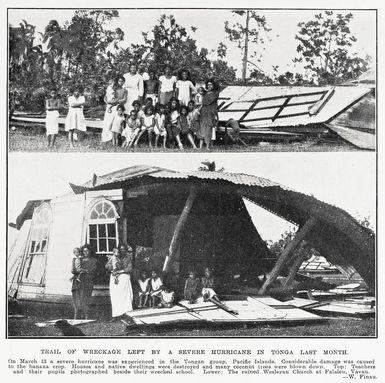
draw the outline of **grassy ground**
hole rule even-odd
[[[76,147],[72,150],[69,146],[67,138],[64,132],[60,132],[57,138],[54,148],[47,148],[46,136],[42,127],[37,126],[25,128],[17,126],[15,130],[9,129],[9,151],[16,151],[45,152],[120,152],[118,153],[131,152],[119,147],[115,148],[110,145],[101,145],[100,140],[100,134],[96,133],[88,132],[80,142],[76,143]],[[248,147],[233,145],[216,145],[211,151],[242,152],[271,152],[280,151],[284,152],[309,151],[323,152],[336,151],[357,151],[358,149],[342,140],[337,137],[330,140],[321,140],[317,138],[310,138],[306,140],[298,142],[276,143],[257,142],[251,143]],[[143,142],[135,151],[144,152],[163,152],[177,152],[179,149],[168,149],[164,150],[160,148],[152,150]],[[185,152],[192,152],[192,149],[186,148]]]
[[[375,320],[371,318],[362,319],[348,318],[334,318],[321,322],[289,324],[228,324],[224,325],[214,324],[178,324],[163,326],[140,328],[136,326],[128,328],[122,321],[109,322],[110,309],[106,307],[98,310],[98,321],[78,326],[88,337],[141,337],[145,336],[158,337],[302,337],[306,336],[325,337],[345,337],[349,336],[362,337],[375,336]],[[54,327],[39,328],[34,324],[46,320],[72,317],[70,307],[65,310],[46,305],[35,305],[22,310],[28,317],[20,319],[9,318],[8,327],[8,336],[37,337],[54,337],[61,336],[60,332]]]

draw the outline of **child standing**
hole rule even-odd
[[[124,128],[125,123],[125,119],[124,112],[125,109],[123,105],[118,105],[117,108],[116,113],[111,124],[111,132],[113,133],[112,142],[112,143],[114,147],[118,146],[118,143],[119,137],[122,133]]]
[[[139,133],[141,126],[140,120],[137,117],[137,113],[135,110],[131,110],[129,117],[126,120],[125,128],[122,133],[122,136],[126,138],[122,146],[124,148],[130,148],[132,145],[136,137]]]
[[[152,134],[154,130],[155,124],[155,118],[154,109],[151,105],[147,105],[145,109],[144,114],[145,115],[141,117],[141,130],[134,143],[135,148],[136,147],[142,135],[147,131],[148,135],[149,147],[152,148]]]
[[[187,106],[181,106],[180,111],[179,122],[180,130],[180,134],[181,138],[186,137],[191,144],[194,149],[197,149],[191,132],[189,127],[188,118],[187,118],[189,110]]]
[[[170,140],[170,142],[172,142],[176,141],[178,145],[180,150],[183,150],[183,146],[181,140],[180,141],[180,136],[179,115],[180,117],[179,108],[179,103],[177,99],[176,98],[172,98],[170,102],[169,111],[170,109],[169,116],[169,120],[167,125],[166,126],[167,130],[167,134]]]
[[[112,108],[115,104],[117,100],[116,97],[115,90],[116,86],[115,81],[114,79],[110,79],[107,86],[105,99],[107,104],[107,108],[106,109],[108,113],[112,113]]]
[[[185,282],[184,293],[184,298],[189,301],[190,305],[191,304],[195,303],[201,292],[200,280],[196,276],[196,275],[195,271],[190,271],[189,273],[189,277],[187,278]]]
[[[193,84],[189,79],[189,72],[185,69],[180,72],[180,77],[175,86],[176,90],[176,96],[179,101],[180,105],[187,106],[192,97],[192,95],[195,91],[195,88]]]
[[[46,132],[48,144],[49,148],[51,145],[51,138],[52,140],[52,146],[53,148],[58,132],[59,126],[58,122],[60,105],[60,100],[57,96],[56,90],[51,90],[49,97],[46,101]]]
[[[157,270],[153,270],[151,274],[152,276],[150,280],[150,294],[152,302],[152,306],[155,307],[157,302],[161,300],[160,296],[163,289],[163,283],[161,279],[158,275],[156,271]]]
[[[81,93],[82,89],[80,87],[76,87],[73,92],[71,96],[68,97],[69,108],[65,123],[65,129],[68,133],[69,142],[71,148],[74,148],[74,130],[86,132],[86,126],[85,119],[83,113],[83,107],[85,103],[85,97]]]
[[[187,118],[190,131],[194,137],[199,129],[199,121],[200,113],[199,108],[194,107],[196,106],[194,101],[190,101],[188,105],[189,112],[188,113]]]
[[[160,104],[164,105],[168,104],[173,96],[174,92],[175,84],[177,82],[177,78],[176,77],[172,75],[172,70],[170,66],[166,65],[164,69],[164,75],[160,76],[159,79],[159,93],[158,97]]]
[[[139,303],[138,308],[146,307],[148,302],[150,291],[150,279],[148,276],[146,271],[142,271],[140,278],[138,279],[139,289]]]
[[[155,124],[154,131],[156,136],[155,137],[155,148],[157,147],[158,143],[159,137],[163,137],[163,147],[165,150],[166,146],[167,134],[166,125],[166,121],[165,106],[163,105],[159,105],[158,107],[158,111],[155,115]]]

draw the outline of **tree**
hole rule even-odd
[[[42,46],[39,44],[35,45],[35,27],[25,20],[16,27],[9,26],[9,111],[11,117],[15,109],[21,108],[28,109],[31,105],[32,95],[33,91],[41,86],[41,82],[44,77]]]
[[[259,46],[264,44],[266,39],[270,40],[268,34],[271,30],[267,25],[265,17],[260,15],[256,12],[247,10],[248,11],[233,11],[232,14],[242,17],[242,22],[237,22],[231,26],[227,20],[225,23],[225,30],[231,42],[236,42],[238,46],[243,52],[242,67],[242,81],[245,82],[247,77],[247,67],[250,62],[249,60],[249,56],[252,58],[259,62],[261,61],[262,54],[259,49],[258,52],[254,49],[249,55],[249,43]]]
[[[142,46],[131,46],[130,50],[131,56],[146,56],[147,60],[159,69],[163,69],[164,65],[169,64],[173,69],[187,67],[191,73],[193,80],[200,81],[209,77],[216,77],[219,81],[227,83],[235,80],[236,74],[235,69],[228,66],[226,62],[222,59],[226,54],[226,48],[223,44],[219,46],[217,52],[219,59],[212,61],[208,58],[209,51],[205,48],[198,49],[195,39],[189,35],[186,28],[178,24],[173,15],[162,15],[151,31],[143,33],[144,43]],[[197,28],[191,27],[192,34]]]
[[[300,56],[294,59],[294,62],[305,63],[304,67],[307,71],[308,75],[320,84],[332,84],[349,80],[359,75],[367,70],[370,58],[360,58],[356,53],[352,53],[352,48],[357,39],[352,34],[349,26],[353,17],[352,13],[342,14],[335,14],[331,11],[327,11],[315,15],[313,20],[298,23],[299,31],[295,38],[300,42],[297,47],[297,51]]]
[[[91,95],[96,95],[93,100],[97,102],[101,95],[108,77],[112,71],[114,54],[112,52],[119,48],[119,42],[123,40],[124,34],[120,27],[112,31],[105,26],[119,16],[118,11],[114,10],[107,11],[103,10],[85,11],[76,11],[72,19],[61,28],[55,19],[48,24],[43,35],[43,41],[47,46],[47,51],[45,58],[49,75],[51,82],[60,85],[63,90],[68,91],[73,85],[84,84]]]

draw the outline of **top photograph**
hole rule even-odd
[[[8,148],[9,152],[166,152],[291,152],[376,151],[376,86],[377,10],[290,9],[56,9],[8,8]]]

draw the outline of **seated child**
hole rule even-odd
[[[152,148],[152,134],[154,130],[155,124],[155,118],[154,109],[152,105],[149,105],[145,107],[144,115],[141,118],[141,130],[134,143],[134,146],[137,146],[140,139],[143,134],[147,131],[148,135],[149,145],[150,148]],[[151,101],[152,103],[152,99],[150,99]]]
[[[130,114],[126,120],[126,124],[125,128],[122,133],[122,136],[126,138],[122,146],[124,148],[129,148],[132,146],[135,139],[139,133],[140,132],[141,124],[140,120],[137,117],[137,113],[134,109],[130,113]]]
[[[157,147],[158,143],[159,137],[163,137],[163,148],[166,148],[167,133],[166,126],[166,113],[165,106],[160,104],[158,107],[158,111],[155,116],[155,124],[154,131],[156,136],[155,139],[155,147]]]
[[[200,282],[199,278],[196,277],[196,275],[195,271],[190,271],[189,273],[189,277],[187,278],[185,282],[184,293],[184,298],[189,301],[190,304],[196,303],[197,298],[200,296],[201,290]]]
[[[170,289],[169,287],[165,286],[161,292],[161,297],[160,295],[161,301],[161,302],[158,307],[169,308],[173,307],[173,305],[175,298],[175,292]]]
[[[158,275],[156,271],[157,270],[153,270],[151,274],[152,275],[150,281],[150,294],[152,302],[152,306],[155,307],[157,302],[161,300],[161,293],[163,289],[163,283],[161,279]]]
[[[150,292],[150,279],[148,276],[146,271],[142,271],[140,278],[138,279],[139,289],[139,303],[138,308],[146,307],[147,306]]]
[[[237,143],[239,139],[240,128],[238,122],[232,118],[230,118],[227,122],[225,126],[225,130],[227,134],[234,143]],[[230,133],[227,128],[230,127],[231,129]]]
[[[82,260],[82,255],[79,247],[75,247],[73,250],[73,254],[74,256],[72,265],[72,269],[71,271],[73,275],[71,278],[71,282],[72,281],[76,280],[78,282],[82,282],[81,278],[83,274],[87,273],[87,270],[83,269]]]
[[[218,301],[220,301],[219,300],[214,290],[213,291],[214,285],[214,277],[213,277],[211,269],[207,267],[204,271],[204,278],[203,276],[201,280],[202,286],[202,292],[203,299],[205,302],[211,299]]]
[[[112,112],[112,107],[117,99],[116,100],[115,87],[116,87],[114,79],[110,79],[108,82],[108,86],[107,86],[105,99],[107,104],[107,112],[110,113]]]
[[[176,141],[180,150],[183,150],[183,146],[181,141],[180,138],[180,132],[179,115],[180,117],[179,108],[179,103],[177,99],[173,97],[170,101],[169,106],[169,112],[168,121],[166,125],[167,132],[168,138],[169,136],[170,143],[174,144]]]

